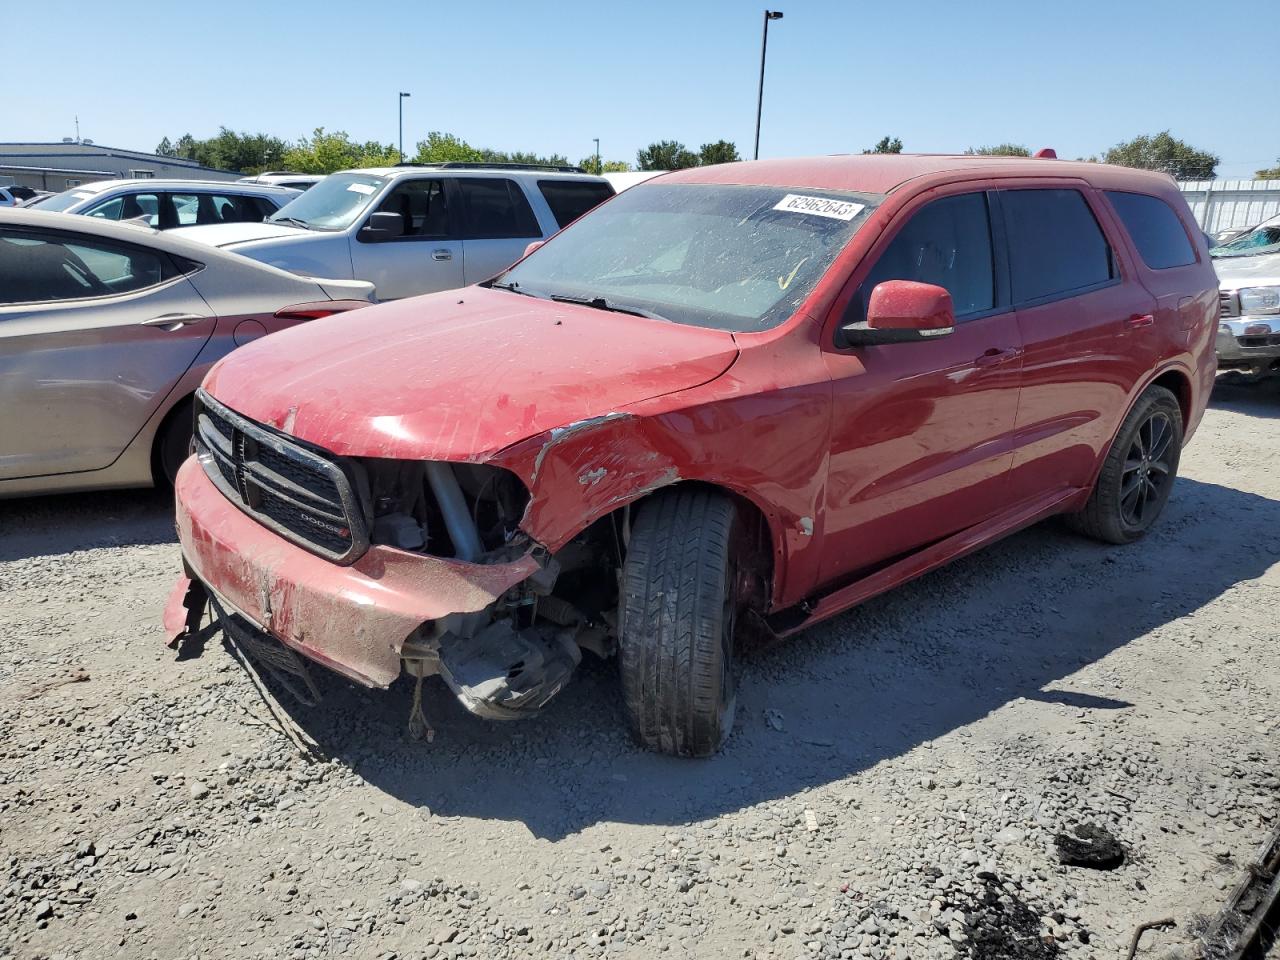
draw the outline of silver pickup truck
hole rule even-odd
[[[1223,245],[1210,250],[1220,284],[1221,311],[1216,344],[1219,370],[1239,370],[1255,376],[1280,374],[1280,217],[1275,217]]]

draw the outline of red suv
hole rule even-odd
[[[172,639],[199,622],[205,599],[234,627],[372,686],[436,673],[473,713],[504,719],[536,711],[567,683],[584,649],[619,660],[622,696],[634,735],[647,746],[685,756],[715,752],[733,726],[733,646],[747,634],[788,635],[1053,513],[1111,544],[1136,540],[1154,524],[1172,490],[1181,447],[1199,422],[1213,382],[1217,284],[1205,244],[1175,184],[1165,176],[1100,165],[1037,159],[876,155],[730,164],[671,173],[629,190],[589,213],[504,273],[478,286],[365,309],[360,325],[320,320],[234,352],[209,373],[197,404],[196,452],[177,477],[178,524],[186,568],[165,615]]]

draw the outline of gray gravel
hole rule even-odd
[[[1100,547],[1048,522],[862,607],[787,645],[743,657],[737,727],[724,752],[710,761],[681,762],[639,751],[625,736],[611,664],[592,663],[540,719],[502,726],[471,719],[432,682],[425,707],[437,734],[429,746],[406,738],[410,687],[371,693],[323,676],[323,706],[292,712],[329,758],[308,763],[276,732],[254,690],[214,637],[199,657],[178,661],[161,644],[158,613],[179,564],[167,502],[154,492],[0,502],[0,957],[280,958],[593,957],[961,958],[1122,957],[1137,923],[1173,914],[1179,927],[1145,935],[1143,957],[1187,947],[1197,916],[1215,909],[1277,814],[1280,782],[1280,387],[1220,387],[1159,530],[1137,547]],[[1128,850],[1125,865],[1106,873],[1059,865],[1052,837],[1082,822],[1109,829]]]

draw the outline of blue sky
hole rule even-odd
[[[749,154],[753,135],[762,10],[759,4],[713,0],[621,2],[351,2],[165,3],[137,0],[127,6],[47,0],[31,12],[32,33],[7,38],[0,64],[6,107],[0,114],[0,141],[56,140],[71,134],[78,113],[82,135],[109,145],[149,150],[164,136],[211,135],[220,124],[294,138],[322,125],[364,139],[396,140],[398,90],[411,91],[405,114],[406,147],[433,129],[452,132],[477,145],[587,157],[598,135],[605,157],[634,161],[635,150],[656,139],[679,139],[691,147],[725,137]],[[773,156],[858,152],[888,133],[900,137],[909,151],[942,152],[1004,141],[1055,147],[1063,158],[1096,154],[1124,138],[1165,129],[1222,157],[1218,177],[1246,177],[1280,157],[1280,125],[1260,120],[1276,111],[1269,91],[1215,82],[1213,74],[1226,68],[1221,23],[1248,24],[1259,7],[1239,5],[1244,19],[1185,0],[1042,2],[776,0],[786,18],[771,25],[761,155]]]

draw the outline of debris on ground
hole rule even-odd
[[[1053,839],[1060,862],[1069,866],[1078,866],[1101,870],[1112,870],[1123,864],[1125,857],[1124,847],[1109,831],[1095,824],[1079,824],[1069,833],[1058,833]]]

